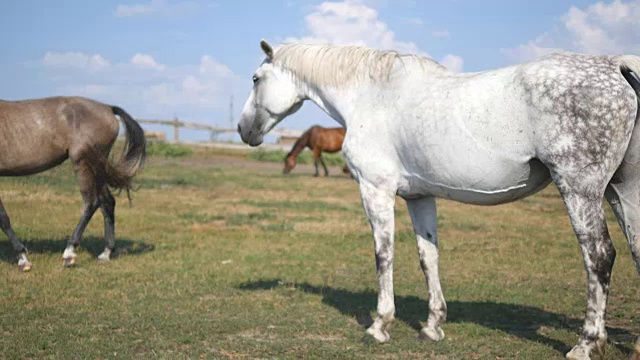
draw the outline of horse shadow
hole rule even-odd
[[[561,341],[547,337],[538,331],[542,328],[554,328],[558,330],[564,330],[578,334],[581,330],[583,320],[551,312],[531,306],[505,303],[487,302],[448,301],[447,323],[474,323],[493,330],[498,330],[519,338],[547,345],[563,354],[571,350],[571,346]],[[377,305],[377,292],[370,290],[355,292],[344,289],[315,285],[307,283],[290,283],[277,279],[269,279],[243,283],[239,285],[239,289],[255,291],[269,290],[284,286],[291,287],[307,293],[322,296],[322,302],[335,308],[345,315],[355,318],[360,326],[367,329],[373,322],[371,312],[375,310]],[[419,332],[422,326],[420,320],[426,323],[426,317],[428,313],[428,302],[415,296],[395,296],[396,319],[404,322]],[[607,327],[610,344],[624,353],[631,353],[631,348],[626,345],[635,341],[635,336],[625,329]],[[417,314],[425,314],[423,319],[418,319]]]
[[[154,251],[155,245],[140,241],[124,238],[120,238],[115,240],[116,248],[111,258],[115,259],[121,256],[135,256]],[[67,246],[67,239],[32,239],[24,242],[30,254],[36,253],[41,254],[62,254]],[[104,250],[106,243],[103,238],[92,236],[85,236],[81,241],[80,248],[85,250],[96,257]],[[4,239],[0,241],[0,261],[11,263],[17,263],[17,254],[8,240]]]

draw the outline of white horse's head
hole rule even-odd
[[[277,124],[287,116],[297,111],[302,105],[304,99],[301,95],[291,73],[273,64],[274,49],[264,39],[259,44],[267,57],[253,75],[253,89],[244,106],[238,127],[238,131],[243,141],[252,146],[259,146],[263,141],[263,136],[267,133]]]

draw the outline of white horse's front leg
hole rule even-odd
[[[380,188],[363,181],[359,184],[364,208],[372,227],[375,245],[376,265],[379,289],[377,311],[377,316],[373,324],[365,331],[379,342],[387,342],[390,338],[388,328],[394,319],[395,307],[394,301],[393,280],[394,238],[394,213],[395,191]]]
[[[424,273],[428,287],[429,295],[429,314],[427,324],[420,332],[420,339],[429,339],[435,341],[439,341],[444,339],[444,333],[440,325],[446,320],[446,315],[447,311],[446,304],[442,291],[439,277],[438,264],[437,218],[436,202],[434,197],[426,197],[421,199],[407,200],[407,205],[412,221],[417,240],[417,246],[421,267]]]

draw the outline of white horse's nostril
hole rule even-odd
[[[239,124],[238,123],[237,128],[238,133],[241,133],[241,125]]]

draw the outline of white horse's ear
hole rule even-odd
[[[269,60],[273,58],[273,49],[270,44],[268,44],[266,40],[262,39],[260,42],[260,44],[261,48]]]

